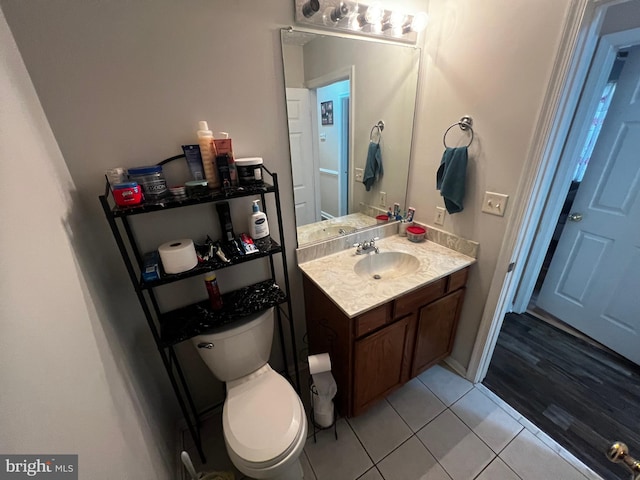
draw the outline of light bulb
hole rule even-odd
[[[352,14],[349,20],[349,27],[351,30],[358,31],[362,30],[367,23],[367,22],[364,15],[356,13],[355,13],[353,14]]]
[[[365,16],[367,23],[372,24],[379,24],[384,16],[384,9],[380,2],[372,2],[367,9]]]
[[[340,1],[334,6],[327,7],[323,14],[323,23],[327,26],[337,26],[340,21],[358,11],[358,1]]]
[[[320,3],[319,0],[308,0],[302,7],[302,14],[303,14],[305,18],[309,18],[313,16],[316,12],[318,12],[320,7]]]
[[[428,15],[424,12],[419,12],[414,15],[411,25],[411,30],[418,33],[422,32],[426,27],[428,23]]]
[[[404,24],[405,14],[401,12],[397,11],[393,11],[395,12],[392,12],[389,18],[389,22],[391,26],[395,28],[400,27]]]

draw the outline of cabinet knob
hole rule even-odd
[[[214,344],[209,342],[200,342],[202,343],[198,343],[197,346],[199,348],[203,348],[210,349],[214,348]]]

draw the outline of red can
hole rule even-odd
[[[130,182],[113,185],[113,194],[115,203],[120,206],[124,206],[135,205],[141,203],[143,198],[141,186],[139,186],[137,182]]]
[[[215,273],[210,273],[205,278],[205,283],[208,293],[209,297],[210,305],[213,310],[220,310],[223,305],[222,300]]]

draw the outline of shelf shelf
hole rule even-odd
[[[205,194],[187,197],[180,200],[168,196],[161,200],[153,202],[144,202],[138,205],[123,207],[115,205],[112,209],[112,213],[114,217],[124,217],[164,210],[221,201],[230,199],[262,194],[270,192],[275,192],[275,186],[265,183],[261,185],[238,187],[232,187],[226,190],[214,190]]]
[[[201,416],[191,395],[189,386],[174,346],[197,335],[234,322],[271,307],[277,307],[277,332],[283,357],[285,373],[289,371],[289,361],[285,337],[286,333],[290,343],[290,353],[294,363],[296,391],[301,392],[299,367],[296,359],[297,351],[290,282],[288,272],[278,176],[262,166],[262,172],[270,182],[257,185],[209,191],[202,195],[187,197],[179,200],[169,195],[160,201],[148,202],[133,206],[121,207],[114,204],[109,183],[105,181],[104,193],[98,197],[141,307],[184,418],[202,463],[206,463],[200,432]],[[230,264],[215,260],[197,265],[194,269],[179,274],[163,275],[158,280],[145,282],[140,275],[140,266],[143,256],[138,247],[138,243],[128,217],[143,214],[246,197],[259,196],[264,203],[266,193],[274,193],[275,215],[269,219],[277,223],[277,237],[280,243],[255,242],[261,252],[250,255],[230,258]],[[223,308],[216,311],[210,310],[209,301],[198,302],[169,312],[162,312],[156,294],[162,293],[162,289],[153,288],[202,274],[255,260],[268,258],[270,270],[270,279],[223,294]],[[278,253],[282,279],[282,288],[276,284],[276,269],[275,260]],[[161,165],[184,159],[184,155],[176,155],[159,163]],[[288,328],[286,332],[283,324],[286,320]]]
[[[268,280],[250,285],[223,295],[223,309],[216,311],[211,310],[207,300],[190,305],[162,314],[160,318],[161,332],[161,342],[163,347],[169,347],[215,328],[234,322],[254,313],[259,312],[287,301],[287,296],[273,280]]]
[[[205,273],[230,267],[236,265],[267,257],[282,252],[281,246],[271,238],[269,244],[264,243],[259,246],[260,251],[252,254],[232,257],[230,263],[226,263],[218,259],[200,263],[192,269],[178,274],[167,274],[162,271],[160,280],[145,281],[141,279],[139,283],[141,289],[149,289],[168,284]]]

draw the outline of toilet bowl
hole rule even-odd
[[[288,381],[272,369],[268,363],[273,335],[273,307],[233,324],[193,338],[193,342],[202,358],[217,378],[226,382],[227,394],[223,409],[223,431],[226,448],[230,458],[238,470],[246,475],[256,479],[301,480],[303,476],[299,458],[305,444],[307,429],[306,417],[301,400]]]

